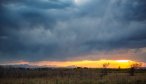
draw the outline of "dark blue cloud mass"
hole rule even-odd
[[[125,49],[138,49],[146,47],[146,0],[87,0],[83,2],[80,0],[80,3],[77,3],[73,0],[0,0],[0,61],[2,62],[14,60],[38,61],[45,60],[70,60],[70,58],[77,57],[82,54],[89,54],[93,52],[111,52],[112,50]],[[139,58],[140,59],[145,58],[146,53]]]

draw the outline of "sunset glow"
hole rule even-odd
[[[81,67],[96,68],[102,68],[104,63],[109,63],[108,69],[109,68],[120,68],[118,67],[123,68],[128,68],[132,65],[131,64],[135,63],[139,63],[139,62],[128,60],[104,60],[92,61],[88,60],[85,60],[81,61],[59,61],[61,62],[57,61],[47,61],[33,62],[23,62],[25,64],[39,66],[54,67],[65,67],[70,68]],[[18,63],[13,63],[15,64],[19,64],[19,63],[22,64],[22,62],[20,62]]]

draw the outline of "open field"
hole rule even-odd
[[[121,69],[123,70],[115,69],[109,69],[108,71],[108,75],[102,76],[101,75],[101,70],[103,69],[92,69],[84,68],[66,69],[65,68],[59,69],[51,69],[47,68],[33,69],[29,69],[19,68],[19,69],[14,68],[12,69],[6,69],[0,70],[1,75],[0,76],[0,84],[146,84],[146,70],[137,70],[137,71],[134,76],[129,76],[128,69]]]

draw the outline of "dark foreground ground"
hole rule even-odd
[[[146,70],[144,69],[142,69],[136,70],[136,72],[134,76],[129,76],[129,69],[108,69],[108,75],[103,76],[101,75],[102,69],[97,69],[79,68],[70,69],[60,68],[56,69],[46,68],[28,69],[30,68],[2,68],[1,66],[0,71],[0,84],[146,84]]]

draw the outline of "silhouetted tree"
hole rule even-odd
[[[101,78],[106,75],[108,75],[108,69],[107,69],[110,64],[111,63],[105,63],[101,66],[103,66],[103,68],[100,76]]]
[[[135,74],[135,70],[141,67],[142,65],[142,63],[133,63],[132,65],[131,63],[130,71],[129,72],[130,76],[134,76]]]
[[[121,68],[119,65],[118,69],[120,70]]]

